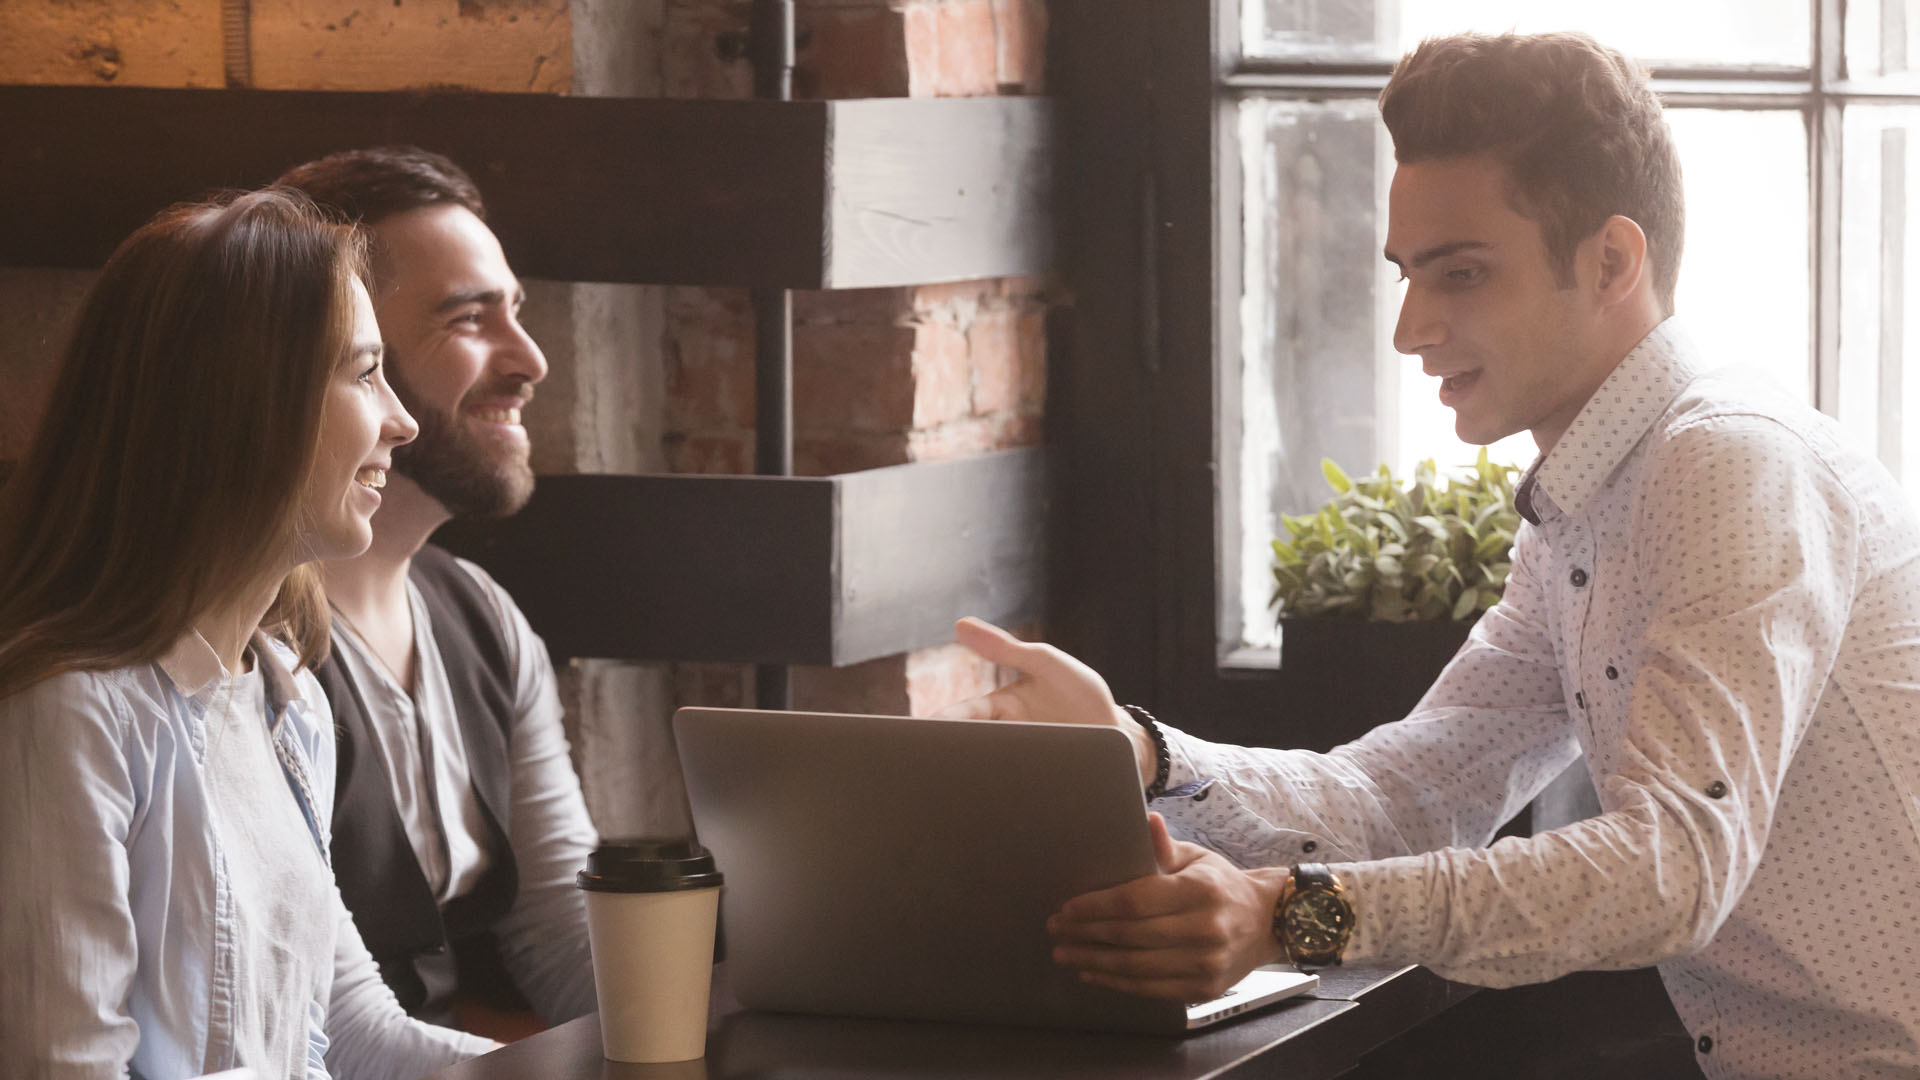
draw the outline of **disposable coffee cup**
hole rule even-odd
[[[612,1061],[656,1063],[693,1060],[704,1056],[718,898],[723,880],[710,853],[690,839],[641,838],[606,843],[594,850],[576,882],[585,894],[604,1055]]]

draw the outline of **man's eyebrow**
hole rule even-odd
[[[1457,241],[1438,245],[1424,250],[1415,255],[1410,262],[1404,262],[1389,249],[1383,252],[1385,258],[1395,265],[1404,268],[1418,269],[1437,259],[1467,251],[1490,249],[1493,245],[1484,241]]]
[[[435,314],[442,314],[472,304],[479,304],[485,306],[497,306],[505,304],[509,297],[503,289],[493,288],[489,289],[463,290],[453,293],[439,303],[433,310]],[[524,299],[524,292],[516,289],[512,299],[517,303]]]

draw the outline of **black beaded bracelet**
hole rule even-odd
[[[1120,706],[1144,728],[1153,742],[1155,753],[1155,776],[1145,790],[1145,798],[1150,802],[1165,794],[1170,774],[1171,756],[1166,739],[1155,718],[1146,709],[1133,705]]]

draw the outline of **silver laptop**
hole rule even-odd
[[[697,832],[726,877],[722,911],[729,986],[744,1006],[767,1010],[1143,1032],[1180,1033],[1310,989],[1318,977],[1285,970],[1259,969],[1218,1001],[1189,1006],[1090,987],[1051,960],[1045,921],[1066,899],[1156,872],[1131,745],[1119,730],[1080,726],[685,708],[673,720]]]

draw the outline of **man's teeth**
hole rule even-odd
[[[376,489],[383,489],[386,485],[386,470],[378,468],[369,467],[359,470],[356,476],[357,482],[369,488]]]
[[[519,425],[521,421],[521,410],[517,408],[480,408],[472,410],[470,414],[476,418],[488,422],[512,425]]]

